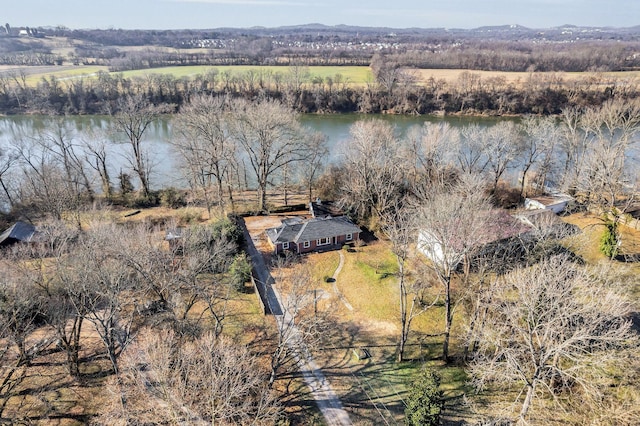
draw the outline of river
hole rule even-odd
[[[379,115],[337,114],[335,115],[301,115],[300,122],[305,126],[326,135],[330,153],[328,163],[340,161],[338,155],[340,143],[348,139],[350,127],[359,120],[381,119],[394,125],[400,137],[413,127],[421,126],[426,122],[447,122],[453,126],[459,127],[476,123],[486,127],[505,119],[493,118]],[[172,121],[176,116],[169,116],[154,123],[146,132],[144,142],[152,165],[151,184],[154,189],[173,186],[178,188],[186,185],[180,169],[180,161],[170,142],[173,136]],[[110,116],[70,116],[62,118],[62,128],[67,138],[71,138],[80,142],[82,138],[103,138],[110,141],[108,152],[111,175],[114,180],[121,170],[133,175],[126,154],[129,147],[122,143],[117,143],[117,137],[109,134]],[[49,117],[39,116],[0,116],[0,149],[3,153],[9,145],[22,141],[27,141],[34,137],[47,126],[49,131],[56,130],[50,123]]]

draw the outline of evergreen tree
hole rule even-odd
[[[439,389],[441,379],[437,373],[427,367],[423,367],[416,378],[411,384],[405,410],[405,424],[413,426],[434,426],[440,424],[440,417],[444,403],[443,391]]]

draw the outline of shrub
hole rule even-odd
[[[235,289],[239,291],[243,291],[245,287],[244,284],[250,280],[252,267],[251,263],[243,253],[236,255],[231,265],[229,270],[229,274],[232,284]]]
[[[619,246],[620,244],[618,232],[618,227],[616,222],[611,220],[605,220],[605,230],[602,236],[601,236],[599,248],[602,254],[606,256],[611,259],[615,258],[618,252]]]
[[[160,191],[159,194],[160,204],[165,207],[175,209],[186,206],[185,196],[184,192],[172,187]]]
[[[196,209],[185,209],[177,211],[176,215],[178,219],[178,224],[181,226],[197,223],[201,216],[201,212]]]
[[[154,207],[159,204],[158,194],[153,192],[146,195],[139,195],[132,200],[129,207],[134,208],[145,208]]]
[[[444,398],[443,391],[439,389],[441,379],[437,373],[424,366],[410,386],[409,393],[405,410],[405,424],[408,425],[434,426],[439,424],[440,418],[444,403]]]

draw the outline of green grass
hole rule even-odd
[[[103,66],[80,66],[76,67],[63,67],[59,70],[49,71],[42,73],[35,73],[27,75],[26,79],[26,83],[31,86],[35,86],[37,83],[41,82],[43,78],[49,79],[50,77],[54,77],[59,80],[64,81],[69,79],[84,78],[92,78],[100,71],[107,72],[107,67]]]
[[[347,300],[351,303],[358,315],[378,321],[397,322],[397,304],[389,301],[397,301],[397,279],[394,274],[397,270],[394,257],[384,244],[378,243],[373,245],[357,248],[355,253],[345,252],[345,265],[337,281],[338,287]]]
[[[247,72],[279,74],[286,77],[291,72],[291,68],[287,66],[174,66],[157,68],[126,71],[112,74],[121,74],[126,78],[143,78],[152,74],[171,75],[176,78],[190,78],[216,70],[220,74],[228,72],[235,76],[241,76]],[[335,80],[335,75],[340,74],[344,83],[362,85],[373,79],[370,69],[365,66],[313,66],[304,68],[309,72],[309,78],[305,79],[309,85],[315,76],[324,79],[330,77]],[[35,85],[43,79],[53,76],[59,79],[80,78],[78,77],[93,78],[97,72],[102,71],[108,72],[107,67],[99,66],[80,66],[72,68],[66,67],[58,71],[36,72],[26,77],[28,85]]]
[[[170,74],[177,78],[186,77],[193,77],[199,74],[203,75],[211,71],[216,70],[221,74],[227,72],[237,76],[247,73],[247,72],[279,74],[286,76],[291,72],[291,67],[285,66],[268,66],[250,65],[244,66],[241,65],[237,66],[178,66],[157,68],[140,70],[124,71],[123,76],[127,78],[144,76],[152,74]],[[339,73],[342,77],[343,81],[350,83],[363,84],[372,79],[372,75],[369,67],[361,66],[313,66],[304,68],[309,72],[309,81],[316,77],[320,77],[324,79],[328,77],[334,78]]]
[[[339,264],[339,252],[335,251],[330,251],[328,252],[315,254],[313,257],[309,257],[309,261],[312,277],[315,282],[322,286],[326,285],[325,277],[332,277],[336,270]]]

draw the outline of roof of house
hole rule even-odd
[[[24,222],[18,221],[13,225],[9,228],[4,231],[0,236],[0,244],[3,244],[12,240],[28,242],[32,240],[32,239],[36,233],[36,228],[32,225]]]
[[[536,201],[545,206],[550,206],[558,204],[563,203],[573,200],[571,196],[564,194],[553,194],[551,195],[543,195],[532,197],[528,197],[528,199]]]
[[[529,224],[515,218],[506,211],[499,209],[488,210],[475,213],[483,218],[484,223],[482,232],[474,235],[473,246],[479,247],[518,236],[531,230],[532,229]],[[457,235],[454,231],[451,236],[454,240],[444,242],[449,250],[460,251],[471,242],[463,235]],[[428,229],[424,229],[420,232],[427,240],[439,244],[443,243],[436,240]]]
[[[566,222],[561,219],[554,213],[550,210],[542,209],[538,209],[534,210],[525,210],[517,212],[514,216],[525,224],[531,227],[531,229],[548,234],[559,236],[566,236],[573,235],[579,232],[579,228]]]
[[[306,220],[295,219],[285,219],[280,227],[267,229],[266,232],[272,243],[278,243],[291,242],[295,243],[316,240],[322,238],[335,237],[343,235],[359,233],[362,230],[344,216],[337,217],[319,217]]]

